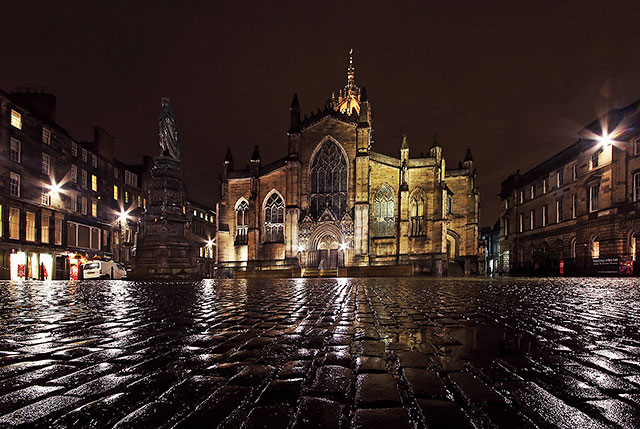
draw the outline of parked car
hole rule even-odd
[[[82,266],[83,276],[84,279],[93,279],[97,278],[104,279],[122,279],[127,276],[127,272],[126,268],[117,262],[109,261],[93,261],[86,263]]]

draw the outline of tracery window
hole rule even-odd
[[[395,204],[395,199],[393,190],[389,185],[385,184],[379,188],[375,195],[373,207],[373,237],[393,237],[395,234],[395,216],[394,212]]]
[[[410,236],[422,236],[426,234],[424,217],[425,207],[425,200],[424,193],[420,190],[416,191],[411,199],[409,207],[410,213]]]
[[[235,244],[248,244],[248,213],[249,207],[248,203],[245,199],[241,199],[236,205],[236,231]]]
[[[341,150],[335,142],[327,140],[322,145],[316,154],[311,164],[310,175],[311,190],[310,195],[310,210],[312,216],[317,220],[327,206],[338,220],[339,220],[347,209],[347,163]]]
[[[274,192],[268,199],[264,208],[265,230],[265,242],[284,242],[284,203],[280,195]]]

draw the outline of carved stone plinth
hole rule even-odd
[[[151,172],[152,178],[152,184],[150,192],[150,203],[143,219],[143,226],[142,235],[139,239],[133,268],[130,278],[138,280],[182,280],[199,278],[195,263],[196,254],[191,247],[185,235],[186,216],[183,211],[184,201],[184,189],[179,161],[169,156],[162,156],[155,158],[155,165]]]

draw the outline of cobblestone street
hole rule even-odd
[[[626,279],[501,279],[497,280],[375,279],[210,281],[193,284],[147,284],[124,281],[0,283],[2,336],[0,342],[0,424],[63,427],[268,427],[384,427],[556,427],[575,428],[640,426],[640,330],[639,281]]]

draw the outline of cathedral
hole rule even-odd
[[[478,241],[479,199],[474,165],[470,149],[457,168],[448,168],[443,157],[443,149],[436,134],[426,156],[412,157],[406,135],[399,144],[399,158],[375,152],[372,143],[372,107],[365,88],[356,86],[352,52],[350,52],[346,86],[330,97],[323,109],[302,118],[298,97],[294,94],[290,109],[291,120],[288,134],[288,155],[272,163],[263,164],[256,145],[248,168],[235,170],[231,150],[227,150],[220,182],[221,190],[217,220],[217,267],[219,274],[241,271],[285,270],[292,273],[321,269],[336,269],[346,276],[377,275],[384,272],[412,274],[449,275],[473,274],[478,270]],[[423,152],[428,148],[421,145],[419,151]]]

